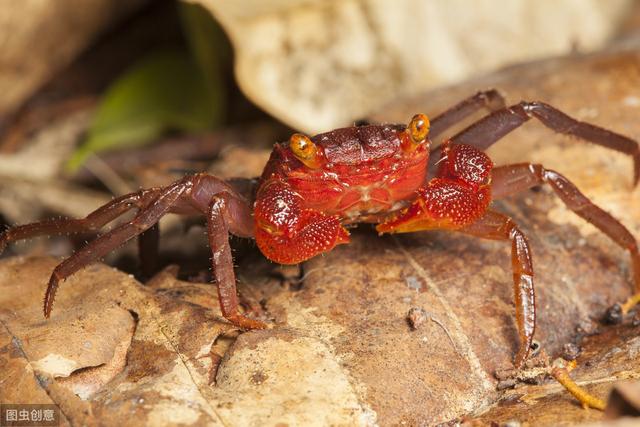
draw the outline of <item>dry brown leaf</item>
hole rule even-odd
[[[93,37],[120,19],[130,14],[142,5],[146,0],[136,0],[124,2],[114,2],[107,0],[60,0],[53,2],[44,2],[36,0],[27,0],[16,2],[9,0],[0,0],[0,7],[0,81],[0,117],[10,114],[14,110],[57,71],[63,68],[91,42]]]
[[[566,53],[575,47],[592,51],[610,37],[632,3],[627,0],[603,2],[596,1],[550,0],[533,2],[522,0],[505,2],[498,0],[473,3],[473,9],[466,0],[438,1],[403,0],[390,2],[359,0],[335,1],[309,0],[287,1],[246,0],[242,1],[188,0],[208,8],[225,28],[235,48],[237,79],[245,94],[258,105],[294,128],[312,133],[347,125],[393,100],[485,71],[510,63]]]
[[[4,323],[0,326],[0,403],[19,402],[27,402],[35,404],[52,404],[54,403],[41,386],[30,364],[29,360],[20,347],[19,342],[10,332]]]
[[[640,378],[640,366],[638,366],[638,356],[640,349],[640,328],[624,326],[610,329],[597,336],[587,338],[582,344],[582,353],[578,360],[581,366],[571,374],[579,384],[593,394],[606,399],[614,388],[614,384],[625,385]],[[523,384],[511,390],[507,390],[489,410],[476,419],[477,421],[504,423],[510,420],[517,420],[525,425],[554,426],[562,423],[571,425],[585,423],[603,419],[602,411],[582,408],[558,383],[547,382],[543,384],[529,385]],[[620,414],[615,417],[604,417],[610,421],[626,414]],[[619,425],[614,423],[602,425]]]
[[[136,420],[156,425],[168,422],[191,423],[201,417],[215,424],[220,422],[203,387],[208,386],[212,360],[208,351],[219,335],[232,329],[228,323],[218,321],[219,317],[201,307],[184,302],[175,302],[160,291],[153,293],[128,276],[102,265],[93,265],[63,283],[51,319],[44,320],[40,311],[44,285],[57,261],[49,258],[13,258],[2,262],[0,281],[0,320],[11,342],[3,348],[22,356],[22,361],[3,373],[2,391],[12,392],[6,401],[24,402],[16,387],[36,375],[40,385],[61,408],[64,415],[73,423],[80,423],[85,419],[130,422]],[[133,413],[122,409],[128,406]]]
[[[20,151],[10,154],[0,154],[0,212],[11,223],[22,223],[34,221],[40,218],[43,211],[54,211],[66,216],[77,217],[85,216],[90,211],[107,202],[111,198],[106,194],[73,184],[61,176],[62,166],[73,149],[79,138],[86,129],[93,114],[91,107],[59,119],[37,132]]]
[[[233,331],[233,326],[219,320],[215,290],[211,285],[195,284],[177,281],[170,272],[163,272],[146,288],[125,275],[102,265],[95,265],[84,270],[63,284],[51,320],[45,322],[40,313],[42,287],[56,262],[49,258],[13,258],[0,263],[0,320],[7,335],[3,353],[12,358],[20,354],[20,363],[9,364],[1,377],[4,401],[39,401],[34,397],[15,390],[35,376],[70,422],[133,422],[160,425],[179,423],[205,425],[260,424],[267,416],[286,422],[310,422],[306,425],[324,425],[330,422],[343,425],[357,424],[369,414],[361,405],[338,359],[323,341],[284,329],[251,333],[241,337],[226,354],[219,370],[215,349],[218,338]],[[126,342],[126,359],[122,350]],[[39,388],[32,386],[36,395]],[[51,376],[65,378],[53,380]]]

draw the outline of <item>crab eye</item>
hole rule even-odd
[[[414,144],[419,144],[426,140],[430,127],[430,122],[428,118],[425,114],[419,113],[414,116],[410,122],[408,128],[410,136]]]
[[[315,144],[306,136],[302,134],[296,133],[290,137],[289,146],[291,150],[298,158],[303,159],[309,159],[315,154],[316,150]]]
[[[310,139],[310,138],[302,134],[296,133],[290,137],[289,146],[294,155],[307,166],[314,168],[318,166],[318,150],[315,144]]]

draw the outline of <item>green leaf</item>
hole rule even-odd
[[[221,106],[210,84],[206,82],[199,68],[191,59],[187,51],[176,51],[155,52],[141,60],[109,87],[102,100],[88,134],[87,140],[73,155],[67,164],[68,171],[72,172],[78,169],[90,154],[106,150],[141,145],[159,136],[168,130],[177,130],[187,132],[196,132],[211,128],[221,120]]]
[[[220,89],[224,88],[222,70],[230,68],[232,60],[231,48],[223,30],[208,10],[198,4],[179,2],[178,7],[179,15],[184,36],[193,58],[198,64],[208,86],[214,97],[222,103],[225,95]]]

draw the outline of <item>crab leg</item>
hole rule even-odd
[[[236,289],[236,280],[233,267],[233,261],[229,239],[230,229],[229,225],[230,219],[229,205],[232,197],[229,193],[220,193],[212,197],[207,217],[207,226],[209,242],[212,252],[212,264],[218,291],[220,305],[223,316],[231,322],[245,329],[261,329],[267,327],[263,322],[251,319],[239,313],[238,308],[239,304]],[[244,213],[246,221],[252,221],[248,206]]]
[[[542,102],[524,102],[496,111],[466,128],[451,138],[452,143],[471,145],[481,150],[485,150],[510,132],[519,127],[532,118],[536,118],[547,127],[555,132],[568,135],[627,154],[632,156],[634,164],[634,174],[633,181],[636,185],[640,177],[640,147],[637,142],[627,137],[591,124],[576,120],[555,108]]]
[[[491,89],[486,91],[481,91],[455,105],[432,119],[431,118],[430,136],[434,138],[461,121],[482,108],[486,108],[490,111],[495,111],[505,107],[505,101],[503,96],[495,89]]]
[[[532,344],[535,327],[536,312],[532,260],[529,245],[526,237],[511,219],[503,214],[488,210],[479,220],[459,230],[461,232],[483,238],[497,240],[510,240],[512,244],[511,258],[512,263],[516,313],[516,320],[520,342],[520,347],[515,359],[515,366],[520,369],[526,360]]]
[[[636,240],[626,227],[612,216],[594,204],[585,196],[566,178],[557,172],[545,169],[542,165],[523,163],[494,168],[492,175],[492,194],[494,199],[501,198],[541,184],[548,184],[562,200],[568,208],[581,217],[595,226],[620,246],[629,252],[632,263],[636,294],[626,303],[622,306],[624,314],[640,300],[640,255]]]
[[[430,122],[430,128],[429,133],[430,139],[434,139],[451,127],[454,126],[481,109],[485,108],[492,112],[505,108],[505,101],[503,96],[495,89],[491,89],[486,91],[481,91],[470,97],[460,102],[434,118]],[[432,148],[429,160],[429,170],[435,170],[437,162],[441,158],[441,154],[444,144]]]
[[[56,235],[85,232],[98,230],[105,225],[123,214],[133,208],[141,206],[147,200],[155,194],[155,191],[142,191],[125,195],[114,199],[105,205],[91,213],[87,217],[80,219],[52,219],[19,226],[12,227],[0,235],[0,254],[8,243],[38,236],[52,235]]]
[[[516,368],[522,367],[529,353],[535,328],[535,296],[533,284],[533,270],[530,250],[526,237],[508,216],[487,209],[491,199],[491,190],[487,183],[492,167],[492,162],[485,154],[471,146],[462,144],[454,145],[446,141],[444,145],[438,175],[417,191],[417,198],[411,205],[378,225],[377,230],[382,233],[410,232],[433,229],[453,230],[484,238],[498,240],[510,240],[512,244],[512,260],[516,315],[520,347],[515,359]]]
[[[396,233],[411,232],[434,229],[453,230],[484,238],[498,240],[512,240],[512,259],[516,315],[520,347],[515,360],[516,367],[521,368],[528,355],[532,343],[535,326],[535,297],[533,285],[533,271],[530,251],[527,239],[511,219],[499,213],[486,209],[486,204],[474,199],[473,193],[463,193],[465,187],[450,181],[434,179],[419,193],[419,199],[401,214],[377,226],[379,233]],[[432,200],[439,200],[439,194],[446,194],[449,200],[444,204],[431,203]],[[458,214],[465,212],[462,217]],[[464,218],[468,214],[473,216]]]
[[[46,292],[44,302],[44,316],[49,318],[59,282],[91,263],[101,258],[114,249],[153,226],[176,202],[179,198],[192,184],[188,181],[180,181],[161,190],[155,199],[141,210],[132,221],[121,225],[95,239],[58,265],[53,271]]]

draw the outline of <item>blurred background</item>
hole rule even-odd
[[[187,172],[207,170],[223,177],[258,175],[274,141],[285,139],[293,129],[311,134],[347,125],[373,114],[384,121],[386,106],[439,87],[477,76],[508,65],[550,57],[595,51],[634,32],[639,15],[639,2],[631,0],[502,0],[429,0],[367,1],[273,0],[215,1],[134,0],[123,2],[104,0],[58,0],[54,2],[0,0],[0,159],[0,220],[3,224],[26,223],[50,215],[83,216],[113,196],[148,186],[164,184]]]

